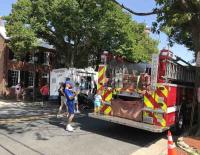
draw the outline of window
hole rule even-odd
[[[8,85],[11,86],[16,86],[19,81],[20,73],[20,71],[16,70],[9,70],[8,73]]]
[[[29,72],[28,81],[28,86],[33,86],[33,81],[34,73],[33,72]]]
[[[20,81],[18,81],[19,77],[19,71],[12,71],[12,86],[18,85],[16,84]]]

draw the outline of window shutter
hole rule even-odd
[[[35,79],[35,87],[38,87],[39,81],[39,73],[36,72]]]
[[[13,85],[12,80],[12,71],[10,70],[8,70],[8,80],[7,84],[8,82],[8,87],[11,87]]]

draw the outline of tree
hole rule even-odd
[[[198,102],[198,123],[196,132],[193,132],[197,135],[200,135],[200,97],[198,93],[199,91],[200,93],[200,28],[199,30],[200,24],[200,1],[198,0],[156,0],[158,9],[156,8],[152,10],[154,11],[147,13],[137,13],[123,5],[118,3],[116,0],[110,0],[112,1],[119,5],[119,6],[133,14],[138,15],[144,15],[157,14],[157,21],[153,23],[154,29],[156,32],[163,31],[169,36],[170,42],[172,44],[175,42],[184,45],[195,52],[196,64],[196,83],[195,81],[196,86],[196,90],[197,94],[195,96],[195,102]],[[194,109],[195,108],[195,104],[194,103],[193,108]]]
[[[157,5],[161,7],[162,8],[162,12],[158,13],[157,19],[157,23],[154,23],[156,27],[158,22],[159,24],[159,29],[161,29],[165,31],[168,35],[170,39],[171,43],[176,42],[180,44],[182,44],[189,48],[191,50],[195,51],[196,63],[196,80],[195,85],[196,91],[197,93],[200,88],[200,43],[199,45],[200,39],[200,28],[199,30],[200,24],[200,1],[196,0],[185,0],[175,1],[173,0],[169,1],[161,0],[157,0]],[[198,123],[196,135],[200,135],[200,101],[198,95],[200,95],[200,94],[197,94],[195,100],[198,99],[198,100],[194,102],[198,102]],[[193,106],[193,111],[195,107],[195,103]]]
[[[5,18],[7,21],[7,25],[8,34],[13,37],[10,42],[10,46],[17,55],[23,55],[25,52],[33,50],[38,46],[38,38],[42,39],[55,47],[57,54],[57,60],[59,63],[62,58],[65,62],[64,67],[74,66],[77,67],[82,67],[95,64],[99,62],[101,52],[104,50],[110,51],[114,54],[119,54],[126,57],[128,59],[133,61],[144,60],[149,60],[151,53],[158,52],[157,45],[159,43],[143,33],[145,26],[144,24],[139,24],[133,21],[132,20],[130,14],[124,13],[121,7],[110,1],[104,0],[18,0],[13,6],[11,14]]]

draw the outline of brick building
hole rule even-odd
[[[35,90],[37,93],[40,87],[40,86],[49,81],[49,73],[52,67],[50,63],[50,58],[54,51],[54,48],[41,40],[40,46],[38,48],[34,53],[34,58],[32,53],[27,53],[25,57],[18,61],[15,58],[14,52],[8,47],[9,37],[6,36],[6,32],[3,21],[0,18],[0,97],[4,96],[9,97],[13,97],[16,84],[20,81],[24,86],[27,96],[29,96],[32,92],[33,94],[33,88],[35,85]]]

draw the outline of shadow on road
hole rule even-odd
[[[2,107],[0,109],[0,129],[4,130],[9,134],[11,134],[18,133],[18,134],[30,131],[32,128],[37,127],[41,125],[40,123],[37,123],[37,125],[33,123],[34,121],[44,119],[48,119],[49,114],[50,115],[53,115],[57,113],[58,105],[53,105],[49,104],[44,107],[42,107],[39,103],[38,105],[34,104],[26,104],[24,105],[14,105]]]
[[[160,138],[166,138],[166,132],[162,133],[152,133],[147,131],[141,130],[126,126],[121,125],[92,118],[88,117],[87,114],[76,115],[74,122],[75,122],[75,128],[79,127],[81,130],[100,135],[118,140],[126,142],[132,144],[142,147],[147,146],[150,144],[154,143],[156,141]],[[53,117],[49,119],[49,122],[50,124],[58,126],[64,129],[65,126],[60,122],[64,120],[56,121],[56,118],[53,118]],[[75,133],[73,134],[76,134],[76,130]]]

